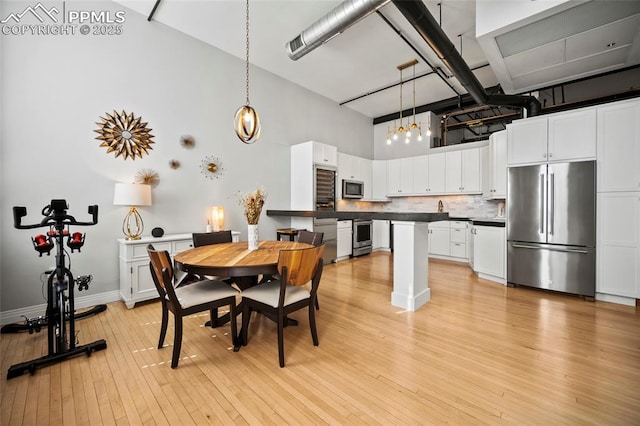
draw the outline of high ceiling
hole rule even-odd
[[[415,105],[423,105],[464,94],[465,90],[393,4],[387,4],[315,50],[294,62],[287,56],[285,45],[305,29],[343,2],[333,0],[252,0],[250,4],[250,59],[251,63],[372,118],[399,111],[400,73],[397,66],[413,59],[419,60],[415,70]],[[606,19],[592,19],[585,25],[584,13],[595,13],[599,8],[584,12],[582,19],[560,19],[550,23],[551,27],[581,25],[579,29],[555,33],[551,39],[526,44],[515,29],[571,8],[577,9],[584,1],[553,0],[557,8],[522,20],[520,24],[487,32],[482,45],[490,52],[488,57],[476,39],[476,0],[426,0],[424,2],[483,86],[490,87],[500,83],[512,93],[519,93],[573,78],[640,63],[640,9],[632,8]],[[152,18],[244,60],[245,50],[245,2],[241,0],[215,1],[162,0]],[[567,39],[579,33],[588,35],[577,43],[589,58],[580,67],[567,56]],[[552,63],[536,67],[538,74],[533,82],[531,78],[520,88],[517,78],[527,73],[526,68],[546,59],[553,54],[553,60],[563,62],[564,71]],[[603,64],[597,57],[594,46],[606,45],[617,41],[615,62]],[[122,4],[147,16],[151,13],[156,0],[119,0]],[[503,54],[508,50],[500,45],[503,58],[490,46],[507,43],[512,40],[520,43],[511,56]],[[412,103],[413,81],[403,84],[404,109]],[[636,1],[601,1],[608,4],[607,11],[615,4],[640,3]],[[403,70],[403,80],[413,77],[414,67]],[[516,0],[481,0],[486,2],[515,4]],[[520,3],[529,8],[546,2],[524,1]],[[588,30],[602,25],[610,26],[598,32]],[[553,44],[552,48],[540,49],[538,43]],[[528,29],[535,34],[545,27],[534,27]],[[524,54],[523,50],[532,50],[532,56]],[[433,68],[441,68],[442,72],[435,73]]]

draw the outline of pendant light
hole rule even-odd
[[[249,97],[249,0],[247,0],[246,3],[246,88],[246,103],[236,111],[234,121],[235,132],[242,142],[249,144],[255,143],[259,139],[260,135],[261,127],[258,113],[254,108],[250,106]]]
[[[417,134],[417,140],[422,142],[422,123],[416,123],[416,114],[415,81],[415,65],[419,62],[415,59],[397,66],[397,68],[400,72],[400,124],[397,128],[395,119],[393,129],[388,128],[387,135],[387,144],[391,144],[393,141],[398,139],[398,135],[404,134],[404,140],[408,145],[413,135]],[[412,84],[413,88],[413,121],[411,124],[409,116],[407,118],[407,127],[404,127],[403,122],[403,70],[409,67],[413,67],[413,80]],[[427,132],[427,136],[431,136],[430,123]]]

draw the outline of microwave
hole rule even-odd
[[[350,180],[342,179],[342,199],[359,199],[363,198],[364,192],[364,183],[361,181]]]

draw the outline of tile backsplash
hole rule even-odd
[[[505,200],[485,200],[479,195],[448,195],[446,196],[428,196],[406,197],[398,197],[390,198],[391,202],[385,203],[343,200],[339,200],[337,204],[337,209],[341,211],[387,211],[410,212],[437,212],[438,206],[438,202],[442,201],[444,207],[444,211],[449,213],[451,217],[469,217],[488,218],[498,216],[499,204]]]

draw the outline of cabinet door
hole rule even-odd
[[[358,175],[360,180],[364,183],[364,190],[363,199],[371,199],[373,191],[372,190],[372,160],[356,157],[359,165],[358,167],[359,173]]]
[[[402,195],[401,178],[401,159],[393,159],[387,161],[387,195]]]
[[[505,249],[506,245],[505,228],[498,227],[478,226],[474,226],[473,245],[474,252],[473,257],[474,270],[478,273],[482,273],[504,279],[505,277]]]
[[[500,131],[493,134],[494,138],[492,139],[490,144],[491,150],[491,158],[492,192],[492,198],[505,199],[506,197],[507,173],[507,131]]]
[[[372,160],[372,199],[382,199],[386,198],[387,190],[387,160]]]
[[[488,199],[493,198],[493,166],[491,144],[488,146],[482,147],[480,151],[482,167],[482,194],[483,198]],[[490,136],[493,138],[493,135]]]
[[[597,279],[596,288],[597,292],[632,298],[640,298],[640,192],[633,193],[598,193],[597,230]]]
[[[390,248],[390,222],[387,220],[373,220],[373,232],[372,249],[379,249],[381,248],[386,249]]]
[[[413,190],[413,158],[404,158],[400,160],[400,171],[401,187],[402,193],[406,194],[410,194]]]
[[[319,164],[336,167],[338,166],[337,155],[337,148],[333,146],[315,142],[313,144],[313,155],[314,163]]]
[[[136,261],[129,264],[132,277],[131,284],[132,282],[132,300],[144,300],[156,297],[159,297],[149,269],[149,261],[148,259],[144,261]]]
[[[548,161],[561,161],[579,159],[595,159],[596,155],[596,111],[595,107],[572,112],[565,112],[548,116]]]
[[[481,193],[481,178],[480,180],[481,167],[480,148],[474,148],[461,151],[461,192],[466,193]]]
[[[507,128],[508,136],[508,147],[507,151],[508,157],[508,165],[514,165],[547,162],[547,117],[537,117],[512,122]]]
[[[439,255],[446,256],[450,256],[450,231],[448,227],[433,227],[429,226],[429,253]]]
[[[445,153],[440,153],[436,154],[432,154],[428,156],[429,160],[428,169],[428,184],[429,182],[428,190],[430,194],[440,194],[445,193],[445,165],[446,167]]]
[[[462,151],[451,151],[445,153],[445,192],[450,193],[458,193],[462,192]]]
[[[338,258],[347,257],[352,254],[352,228],[349,226],[343,228],[339,227],[337,230],[337,252],[336,254]]]
[[[634,101],[597,108],[597,160],[598,192],[623,191],[640,191],[640,101]]]
[[[423,155],[424,156],[413,157],[413,188],[412,190],[414,194],[427,194],[428,192],[429,183],[428,179],[429,175],[428,174],[429,156]]]

